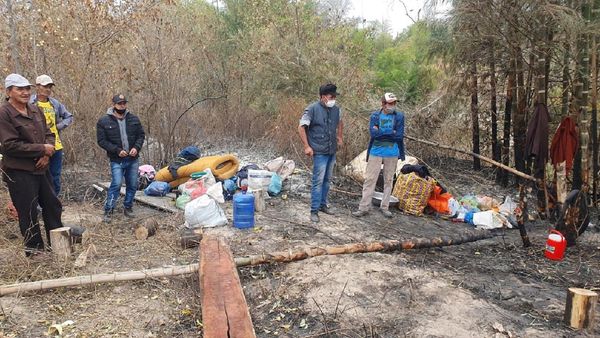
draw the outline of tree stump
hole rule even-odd
[[[58,257],[62,259],[69,259],[72,252],[72,245],[70,233],[70,227],[61,227],[56,229],[50,230],[50,237],[51,247],[54,254]]]
[[[149,236],[154,236],[158,227],[158,222],[153,218],[148,218],[141,223],[136,225],[134,229],[134,234],[137,240],[146,240]]]
[[[565,324],[575,329],[581,329],[591,327],[593,327],[595,316],[595,309],[598,298],[598,294],[592,291],[580,288],[569,288],[568,290],[564,318]]]
[[[266,191],[260,189],[258,190],[253,191],[254,199],[254,203],[255,211],[257,212],[261,212],[265,210],[266,206],[265,202],[266,196],[265,197]]]
[[[180,244],[183,249],[193,248],[199,246],[203,235],[202,228],[195,229],[185,229],[181,232],[180,237]]]

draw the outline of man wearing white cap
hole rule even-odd
[[[62,206],[53,189],[48,168],[50,157],[54,154],[55,137],[48,127],[43,114],[37,106],[29,103],[31,92],[31,85],[28,80],[18,74],[11,74],[5,78],[5,87],[7,99],[0,107],[0,151],[2,155],[2,169],[3,179],[6,183],[13,203],[18,213],[20,230],[24,238],[26,255],[30,256],[39,253],[45,249],[38,220],[37,204],[42,207],[42,214],[48,242],[50,244],[49,231],[62,226],[61,220]]]
[[[392,191],[393,177],[396,170],[398,159],[405,160],[404,144],[403,140],[404,132],[404,114],[396,109],[397,97],[391,93],[385,93],[381,100],[382,104],[382,108],[372,113],[370,119],[370,124],[369,128],[371,137],[367,154],[367,164],[365,181],[363,185],[362,198],[360,202],[358,210],[351,214],[356,217],[361,217],[368,214],[377,179],[381,170],[381,166],[383,163],[383,171],[384,185],[383,196],[380,208],[383,215],[388,218],[392,217],[389,207],[390,196]]]
[[[44,114],[49,128],[55,135],[55,153],[50,159],[49,171],[53,179],[54,190],[57,196],[61,189],[61,176],[63,156],[63,145],[60,136],[61,131],[68,127],[73,121],[73,116],[60,101],[51,96],[54,83],[50,76],[44,74],[36,77],[36,95],[33,94],[30,101],[38,106]]]

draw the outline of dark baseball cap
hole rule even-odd
[[[128,102],[126,98],[123,94],[116,94],[118,95],[114,95],[112,99],[112,102],[115,104],[123,102],[127,103]]]
[[[322,85],[319,89],[319,94],[320,96],[325,95],[329,95],[329,94],[337,96],[337,95],[341,95],[337,92],[337,87],[335,84],[329,83],[328,84]]]

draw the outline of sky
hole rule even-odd
[[[349,14],[352,17],[360,17],[370,21],[387,21],[391,28],[392,35],[398,34],[413,23],[410,18],[406,15],[406,11],[402,3],[406,5],[409,14],[413,19],[417,20],[419,9],[422,9],[427,0],[351,0],[352,8]],[[420,17],[423,18],[425,10],[421,10]]]

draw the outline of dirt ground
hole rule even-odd
[[[574,286],[600,290],[600,238],[595,226],[586,232],[575,248],[569,248],[565,260],[558,262],[549,261],[543,255],[548,225],[540,220],[527,224],[533,247],[524,250],[517,230],[498,230],[491,239],[456,246],[391,253],[376,253],[318,257],[298,262],[239,268],[239,273],[258,337],[590,337],[600,331],[600,323],[588,332],[575,332],[565,327],[562,322],[567,287]],[[62,337],[193,337],[203,334],[198,275],[189,275],[63,289],[0,297],[0,337],[40,337],[57,334],[52,324],[62,324]],[[183,222],[183,216],[163,213],[140,205],[135,206],[139,218],[131,221],[119,216],[111,225],[100,224],[102,196],[89,187],[90,179],[100,174],[88,168],[64,173],[73,178],[66,194],[64,215],[65,223],[84,225],[89,234],[83,244],[75,244],[75,257],[93,243],[96,253],[83,268],[75,268],[72,261],[60,264],[49,257],[33,260],[24,258],[15,221],[9,219],[3,207],[0,218],[0,283],[4,284],[105,272],[133,270],[198,262],[198,249],[182,249],[178,243],[178,228]],[[469,226],[433,216],[413,217],[395,211],[391,221],[376,212],[359,220],[350,216],[359,199],[360,186],[339,176],[335,178],[331,199],[337,215],[321,215],[321,222],[315,225],[309,221],[308,208],[309,199],[308,174],[302,165],[298,170],[284,185],[284,196],[270,199],[264,212],[257,215],[255,229],[241,230],[228,226],[205,230],[226,238],[235,256],[312,246],[320,246],[367,241],[450,235],[469,230]],[[493,173],[489,170],[476,173],[470,171],[468,162],[435,159],[428,161],[435,175],[456,195],[482,193],[498,198],[516,193],[515,189],[502,189],[492,184]],[[131,226],[149,217],[157,219],[161,225],[157,235],[145,241],[137,241],[131,234]],[[240,157],[247,162],[253,158],[253,148],[237,148]],[[232,207],[228,201],[223,207],[231,221]],[[256,163],[276,156],[263,152]],[[1,191],[0,202],[6,206],[6,191]]]

